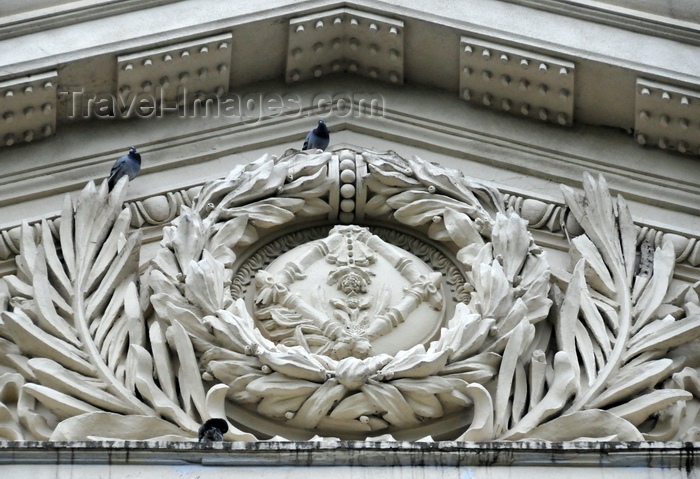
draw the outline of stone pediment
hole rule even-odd
[[[313,437],[471,440],[691,440],[695,439],[698,382],[694,341],[700,334],[700,307],[696,285],[673,280],[676,258],[672,237],[659,236],[658,245],[635,226],[624,198],[612,198],[604,178],[584,175],[582,194],[563,186],[563,197],[572,220],[561,219],[568,236],[565,256],[550,255],[532,236],[516,207],[498,189],[432,162],[368,150],[342,148],[327,152],[288,152],[239,165],[225,178],[208,182],[163,232],[160,244],[148,253],[148,268],[139,268],[142,230],[131,230],[133,207],[124,207],[125,181],[110,194],[90,183],[75,201],[67,197],[59,221],[21,229],[17,273],[4,279],[0,328],[2,437],[12,440],[157,439],[195,440],[199,424],[214,416],[229,421],[228,440],[256,441],[275,436],[298,440]]]
[[[79,463],[109,462],[111,476],[133,474],[133,464],[295,465],[294,477],[316,473],[301,466],[423,466],[600,465],[694,468],[692,446],[698,427],[697,337],[700,242],[698,29],[684,10],[663,11],[668,4],[688,6],[691,0],[630,7],[628,1],[491,0],[448,2],[445,10],[420,0],[387,3],[272,0],[266,4],[157,0],[111,2],[90,0],[24,13],[37,2],[11,6],[20,14],[0,19],[0,288],[0,438],[3,442],[3,472],[30,462],[37,476],[70,457],[71,474],[80,474]],[[67,118],[73,91],[83,90],[81,108],[98,94],[129,99],[180,82],[203,96],[235,99],[239,108],[253,100],[251,115],[185,117],[178,110],[152,121],[129,107],[124,119],[86,118]],[[132,143],[145,153],[141,177],[110,195],[92,185]],[[294,152],[318,116],[328,120],[333,140],[327,154]],[[227,419],[227,443],[206,447],[162,441],[195,441],[200,423],[212,417]],[[292,110],[263,109],[264,100],[286,94],[300,98]],[[330,442],[334,438],[416,442]],[[563,445],[533,441],[589,440]],[[609,446],[615,441],[652,441]]]

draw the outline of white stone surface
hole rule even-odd
[[[204,118],[189,122],[176,118],[123,122],[67,121],[64,106],[57,124],[60,135],[45,142],[0,150],[3,255],[18,266],[3,265],[8,287],[1,290],[0,432],[9,439],[151,438],[193,440],[198,424],[209,417],[226,417],[232,425],[227,440],[252,441],[274,435],[307,439],[313,435],[415,439],[446,436],[468,440],[541,438],[558,441],[592,437],[598,440],[694,440],[698,434],[698,294],[700,174],[696,157],[638,147],[630,134],[597,126],[631,129],[638,121],[636,80],[648,77],[678,91],[698,89],[698,50],[692,27],[651,34],[652,17],[626,27],[613,26],[625,15],[598,16],[600,23],[495,1],[441,2],[405,0],[386,8],[387,22],[403,22],[401,88],[343,75],[285,86],[289,17],[322,14],[330,4],[322,1],[232,5],[190,0],[137,12],[127,5],[110,17],[63,23],[59,29],[39,28],[41,21],[23,23],[20,30],[37,32],[13,38],[0,21],[0,77],[13,81],[26,73],[56,69],[61,85],[85,87],[88,92],[116,92],[113,72],[120,59],[229,31],[233,38],[229,84],[235,93],[286,93],[303,96],[299,112],[246,119]],[[431,344],[427,334],[404,335],[405,343],[371,354],[319,356],[303,343],[314,335],[298,333],[296,345],[275,344],[260,335],[249,315],[254,310],[230,296],[232,268],[255,245],[312,221],[387,223],[416,232],[441,247],[465,271],[472,302],[450,306],[449,321]],[[572,129],[519,120],[459,101],[459,39],[464,36],[575,66],[576,80],[564,122]],[[361,90],[382,95],[382,116],[330,114],[332,142],[398,151],[399,156],[365,154],[366,169],[339,176],[342,150],[311,158],[281,155],[288,147],[298,147],[311,121],[321,113],[314,95]],[[102,177],[127,142],[145,146],[144,174],[111,199],[89,187],[82,195],[83,207],[66,205],[60,221],[20,227],[18,223],[56,213],[67,191],[76,199],[85,182]],[[103,466],[50,464],[37,467],[37,475],[162,474],[168,466]],[[517,474],[512,469],[448,467],[433,457],[418,475],[475,478]],[[212,458],[171,472],[184,477],[228,472],[276,474],[274,469],[218,468],[230,458]],[[348,462],[328,473],[341,476],[414,477],[416,468],[347,469]],[[487,214],[481,201],[496,190],[509,193],[505,204],[540,229],[531,236],[518,216],[504,214],[500,199]],[[690,476],[695,463],[675,450],[676,469],[643,469],[651,477]],[[605,174],[613,194],[601,178],[584,177],[585,197],[565,188],[565,209],[559,183],[579,190],[583,171]],[[610,469],[585,468],[570,460],[566,474],[609,475]],[[395,464],[426,464],[424,451],[411,451]],[[448,172],[425,162],[404,160],[414,154],[456,169]],[[551,472],[534,466],[520,468],[527,477]],[[683,146],[682,138],[669,146],[696,154],[697,145]],[[358,0],[351,7],[375,11],[375,3]],[[285,471],[293,477],[319,470],[305,467]],[[643,452],[645,460],[663,460],[665,452]],[[284,159],[254,162],[265,151]],[[637,228],[617,192],[628,200]],[[625,462],[640,455],[624,450]],[[600,453],[589,464],[609,460]],[[121,199],[135,200],[122,211]],[[195,193],[208,200],[191,203]],[[303,298],[306,286],[292,292]],[[615,469],[616,478],[631,471]],[[276,465],[294,462],[285,456]]]
[[[441,277],[417,257],[370,234],[368,229],[345,230],[336,227],[326,239],[320,241],[326,247],[333,245],[327,255],[313,253],[320,250],[318,242],[307,243],[292,250],[275,259],[267,268],[258,272],[257,276],[271,282],[278,288],[286,287],[291,295],[303,298],[304,303],[293,307],[300,314],[306,312],[314,316],[335,316],[342,319],[338,324],[350,336],[359,336],[371,343],[372,355],[385,354],[394,355],[419,343],[425,343],[435,336],[444,320],[445,300]],[[401,302],[406,293],[428,278],[435,287],[435,291],[415,303]],[[278,298],[271,303],[259,304],[255,317],[268,319],[274,311],[284,317],[284,298]],[[385,330],[377,328],[377,323],[389,316],[397,322]],[[289,271],[298,271],[302,273],[290,279]],[[349,245],[344,244],[347,236]]]
[[[74,203],[66,196],[59,224],[43,221],[37,232],[23,223],[16,274],[4,278],[2,323],[3,347],[5,437],[9,439],[191,439],[202,421],[216,416],[230,420],[226,440],[255,441],[274,435],[298,440],[318,436],[360,439],[377,436],[413,440],[429,437],[477,441],[538,439],[568,441],[593,438],[600,441],[694,440],[699,383],[695,353],[685,357],[670,351],[700,338],[700,301],[695,286],[672,281],[677,253],[672,235],[640,239],[624,197],[613,198],[602,176],[583,175],[583,194],[563,185],[562,192],[573,221],[565,220],[570,262],[553,266],[527,230],[527,221],[508,209],[498,190],[434,163],[373,151],[302,152],[291,149],[279,158],[265,156],[236,168],[224,178],[206,183],[169,226],[146,271],[139,272],[141,231],[130,232],[133,209],[121,207],[127,182],[123,179],[111,194],[89,183]],[[350,224],[354,219],[412,233],[415,253],[432,258],[429,248],[439,249],[447,260],[430,259],[439,273],[360,226]],[[401,323],[412,324],[423,305],[451,312],[432,339],[420,328],[400,331]],[[239,297],[235,278],[242,258],[256,258],[254,297]],[[310,243],[303,228],[326,223],[337,224],[327,237]],[[287,250],[293,249],[267,271],[261,245],[273,259]],[[396,335],[391,348],[373,350],[375,339]],[[340,185],[353,185],[355,194],[341,200]],[[287,235],[307,247],[285,244]],[[396,284],[396,289],[378,287],[384,281]],[[252,316],[265,326],[265,336]]]

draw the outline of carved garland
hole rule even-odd
[[[0,376],[0,436],[10,439],[82,439],[92,437],[131,439],[193,437],[200,422],[210,417],[233,417],[236,406],[283,423],[283,430],[361,437],[390,433],[416,439],[426,432],[448,434],[459,440],[595,438],[599,440],[684,439],[695,434],[683,410],[700,390],[697,373],[666,352],[700,336],[698,293],[692,288],[670,289],[675,254],[669,241],[654,251],[646,242],[637,250],[635,230],[623,198],[611,199],[603,178],[584,177],[584,195],[563,187],[566,203],[586,233],[571,240],[572,273],[558,273],[551,283],[549,263],[526,230],[526,221],[502,210],[498,192],[420,159],[406,160],[394,154],[363,153],[357,185],[369,197],[362,211],[367,217],[392,220],[419,229],[452,249],[468,271],[472,302],[460,305],[437,341],[391,355],[334,359],[300,346],[277,345],[260,335],[242,300],[232,301],[230,288],[237,252],[256,241],[262,233],[300,218],[320,219],[332,214],[332,191],[338,179],[329,177],[331,154],[290,153],[279,159],[264,157],[204,186],[196,202],[164,230],[162,247],[139,282],[138,273],[139,233],[129,233],[130,209],[121,209],[124,182],[111,195],[88,184],[75,206],[65,203],[58,242],[45,221],[40,239],[24,224],[16,276],[7,277],[2,302],[0,350],[6,373]],[[232,425],[226,439],[256,440]]]

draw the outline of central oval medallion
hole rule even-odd
[[[434,337],[442,324],[445,310],[445,295],[443,290],[441,273],[435,272],[418,257],[386,242],[362,226],[336,226],[326,238],[296,247],[277,258],[265,269],[256,274],[255,316],[272,340],[291,346],[300,345],[317,354],[325,354],[338,359],[351,356],[362,358],[382,353],[393,354],[428,341]]]

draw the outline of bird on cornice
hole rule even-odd
[[[318,120],[318,126],[309,132],[303,144],[302,150],[314,150],[319,149],[324,150],[328,147],[330,140],[329,129],[323,120]]]
[[[225,419],[218,418],[213,418],[208,420],[201,425],[198,431],[199,443],[206,443],[219,441],[223,441],[223,436],[228,430],[228,425]]]
[[[128,154],[120,157],[114,164],[111,170],[108,182],[109,191],[112,191],[119,179],[126,175],[131,181],[137,176],[140,171],[141,165],[141,155],[137,152],[136,148],[132,146],[129,150]]]

